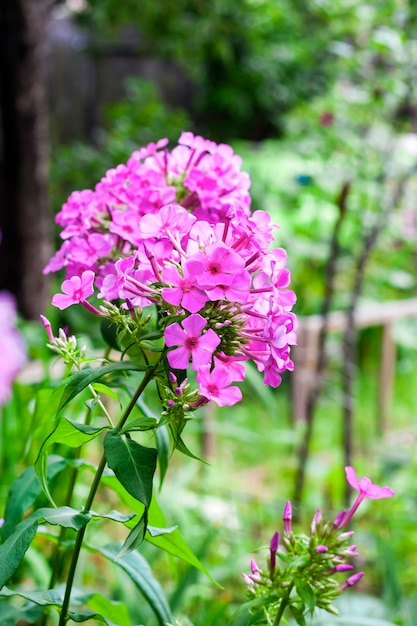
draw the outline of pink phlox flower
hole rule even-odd
[[[146,307],[152,303],[158,301],[158,292],[151,284],[155,279],[154,275],[150,268],[150,266],[146,267],[141,266],[141,268],[125,274],[122,289],[121,291],[122,297],[129,297],[134,306]]]
[[[79,276],[73,276],[62,283],[62,287],[63,294],[55,294],[52,299],[52,304],[62,310],[72,305],[85,302],[88,297],[94,293],[93,285],[95,276],[94,272],[90,270],[86,270]]]
[[[393,490],[387,486],[381,487],[375,484],[368,478],[364,477],[358,480],[357,475],[353,467],[349,466],[345,468],[346,477],[349,484],[361,494],[364,498],[377,499],[381,498],[392,497],[394,494]]]
[[[213,353],[221,341],[217,334],[212,329],[202,332],[208,323],[200,314],[196,313],[184,319],[181,324],[175,323],[166,327],[164,331],[165,342],[168,347],[177,346],[177,348],[169,352],[167,356],[170,366],[175,369],[187,369],[191,357],[193,369],[197,370],[203,365],[211,363]]]
[[[390,497],[394,496],[394,491],[388,486],[381,487],[375,484],[367,477],[362,477],[359,481],[356,472],[353,467],[347,466],[345,469],[346,478],[351,487],[357,490],[359,493],[350,509],[345,514],[339,526],[339,528],[346,525],[350,520],[363,500],[367,498],[372,499],[377,499]]]
[[[123,288],[126,276],[130,274],[134,270],[135,264],[135,255],[117,260],[113,266],[108,268],[101,285],[101,289],[97,297],[104,298],[109,301],[121,298],[125,298],[126,294]]]
[[[56,272],[65,267],[68,263],[69,254],[71,249],[71,241],[64,241],[61,247],[49,261],[43,270],[43,274],[47,274],[51,272]]]
[[[244,380],[246,373],[244,364],[241,361],[247,357],[238,357],[227,355],[219,351],[214,357],[214,366],[226,366],[228,370],[232,377],[232,382],[240,382]]]
[[[114,241],[107,235],[97,233],[93,233],[84,238],[76,237],[71,238],[71,248],[69,252],[72,261],[88,267],[94,266],[98,259],[107,257],[111,252],[114,246]]]
[[[203,267],[202,263],[196,260],[190,259],[182,264],[182,275],[177,267],[171,264],[164,267],[162,273],[163,282],[171,286],[162,288],[162,296],[166,302],[176,306],[181,306],[188,311],[192,313],[198,312],[204,305],[208,299],[205,293],[197,284],[197,276],[203,271]]]
[[[190,214],[181,206],[175,203],[171,203],[161,208],[157,214],[152,214],[144,215],[140,221],[140,228],[143,238],[167,236],[173,236],[176,242],[180,242],[183,236],[188,235],[193,224],[196,220],[194,216]]]
[[[129,209],[124,211],[114,210],[111,212],[112,216],[112,220],[109,227],[110,232],[117,234],[125,240],[128,241],[134,245],[138,245],[141,240],[139,225],[139,216],[137,210]]]
[[[168,145],[169,141],[167,138],[163,138],[155,142],[150,142],[147,146],[143,147],[139,150],[134,152],[131,157],[131,159],[142,160],[148,157],[153,155],[160,149]]]
[[[203,248],[206,248],[220,239],[212,225],[210,225],[206,220],[198,220],[191,226],[187,248],[187,253],[192,254],[197,252]]]
[[[217,242],[205,248],[205,251],[195,256],[204,264],[204,272],[198,276],[197,281],[202,288],[208,290],[219,285],[230,285],[236,275],[244,272],[244,260],[231,249],[221,242]]]
[[[219,284],[206,289],[207,296],[211,301],[224,300],[231,302],[245,303],[249,297],[250,284],[251,280],[249,273],[245,271],[242,271],[233,275],[228,275],[225,283],[220,282]]]
[[[199,394],[208,400],[213,401],[219,406],[231,406],[242,400],[242,392],[238,387],[229,385],[234,381],[232,375],[226,367],[222,365],[218,365],[210,372],[210,365],[203,365],[198,368],[196,379],[199,384],[198,390]]]

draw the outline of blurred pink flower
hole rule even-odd
[[[0,398],[0,406],[4,404],[10,397],[13,381],[25,363],[26,359],[26,349],[22,338],[15,326],[16,314],[16,308],[15,301],[12,295],[6,292],[0,292]]]

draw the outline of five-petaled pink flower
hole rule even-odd
[[[209,364],[199,368],[197,374],[196,378],[199,385],[199,394],[208,400],[213,401],[220,406],[231,406],[242,400],[242,394],[240,389],[235,386],[229,386],[233,380],[233,376],[225,366],[217,365],[211,372]]]
[[[52,299],[52,304],[62,310],[74,304],[85,302],[86,298],[87,298],[94,293],[93,283],[94,281],[95,274],[92,270],[87,270],[82,273],[81,277],[76,275],[71,277],[72,278],[63,281],[61,289],[62,287],[63,294],[55,294]]]
[[[165,342],[168,347],[177,346],[177,348],[169,352],[167,356],[170,366],[175,369],[187,369],[191,357],[192,360],[192,367],[196,370],[201,366],[211,363],[213,352],[220,343],[220,339],[216,333],[210,328],[205,333],[201,333],[208,322],[199,314],[197,313],[189,316],[182,321],[182,327],[177,322],[166,327],[164,331]]]
[[[391,497],[394,495],[394,491],[388,486],[381,487],[373,483],[368,477],[363,477],[359,480],[353,467],[347,466],[345,470],[347,480],[350,485],[359,492],[355,500],[350,509],[346,512],[338,526],[340,528],[346,525],[350,520],[363,500],[366,498],[375,499]]]

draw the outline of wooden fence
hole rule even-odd
[[[393,386],[393,381],[395,370],[396,348],[392,330],[395,322],[402,319],[413,317],[417,317],[417,298],[380,303],[359,307],[355,314],[355,329],[361,329],[376,326],[382,327],[383,331],[382,338],[377,405],[378,425],[379,429],[382,433],[386,426]],[[318,341],[323,322],[322,315],[313,315],[299,318],[298,345],[293,348],[292,353],[295,367],[292,376],[292,413],[295,421],[305,420],[306,415],[306,407],[308,395],[315,381],[315,375],[318,353]],[[329,333],[340,333],[345,331],[348,322],[346,314],[342,312],[332,312],[329,316],[327,326]]]

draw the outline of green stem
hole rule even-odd
[[[288,604],[289,599],[294,583],[291,583],[288,588],[286,596],[283,598],[281,603],[276,617],[274,623],[273,621],[273,626],[279,626],[285,610]]]
[[[59,626],[65,626],[67,620],[67,616],[72,588],[79,557],[87,525],[78,531],[77,536],[69,569],[65,591],[59,623]],[[116,428],[121,429],[124,425],[135,406],[137,401],[150,381],[152,380],[160,362],[159,360],[152,368],[145,373],[144,377],[123,413]],[[89,511],[91,507],[98,488],[107,462],[104,453],[100,462],[85,505],[84,510]]]

